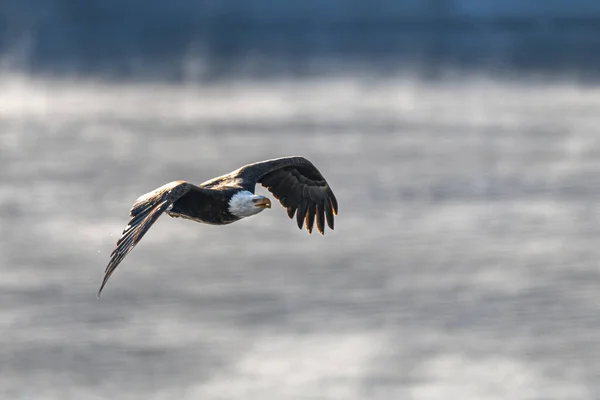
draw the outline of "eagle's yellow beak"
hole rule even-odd
[[[269,198],[265,197],[255,200],[255,204],[256,206],[264,209],[267,208],[271,208],[271,202]]]

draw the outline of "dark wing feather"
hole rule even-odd
[[[318,169],[309,161],[302,157],[286,157],[247,165],[232,173],[231,179],[241,179],[244,187],[253,192],[256,183],[260,183],[268,189],[280,202],[286,209],[290,220],[295,216],[299,229],[304,225],[310,234],[314,226],[315,218],[318,231],[324,235],[325,221],[330,228],[334,230],[334,217],[338,211],[338,205],[335,195],[327,182]]]
[[[316,204],[316,218],[317,228],[320,232],[324,232],[325,221],[324,214],[324,205],[325,203],[326,202],[322,201]]]
[[[111,259],[105,270],[105,275],[101,286],[98,292],[99,297],[110,276],[125,257],[139,242],[148,230],[158,218],[166,209],[190,190],[194,186],[184,181],[174,181],[159,188],[138,198],[133,205],[130,211],[131,218],[128,224],[123,231],[121,238],[117,242],[116,247],[111,254]]]

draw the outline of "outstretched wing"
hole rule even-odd
[[[317,168],[309,161],[303,157],[286,157],[243,166],[235,174],[235,178],[242,179],[242,185],[254,192],[255,183],[260,183],[268,189],[280,202],[286,209],[291,220],[295,213],[298,226],[301,230],[304,223],[308,232],[312,233],[315,217],[318,231],[323,235],[325,228],[325,219],[329,228],[334,229],[334,217],[338,211],[338,205],[335,195],[326,180]]]
[[[121,238],[117,242],[116,247],[111,254],[111,258],[105,270],[105,275],[101,286],[98,292],[98,297],[112,274],[117,267],[125,257],[139,242],[151,226],[166,209],[190,190],[194,186],[184,181],[173,181],[153,191],[139,197],[133,205],[130,211],[131,218],[128,224],[123,231]]]

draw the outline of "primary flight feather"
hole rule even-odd
[[[124,258],[139,242],[147,231],[164,211],[171,217],[181,217],[203,223],[218,225],[225,225],[256,214],[271,206],[270,200],[266,197],[254,194],[256,184],[259,183],[266,187],[285,208],[290,219],[295,216],[299,228],[305,227],[311,234],[316,220],[317,230],[323,235],[325,230],[325,220],[330,228],[334,230],[334,215],[337,215],[338,205],[334,194],[326,180],[315,166],[303,157],[284,157],[246,165],[230,173],[207,181],[197,186],[181,180],[171,182],[139,197],[134,203],[130,211],[130,220],[111,255],[102,284],[98,292],[99,296],[111,275]]]

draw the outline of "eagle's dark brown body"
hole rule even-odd
[[[171,209],[167,209],[167,214],[172,217],[180,217],[203,223],[215,225],[222,225],[229,224],[242,218],[233,215],[224,204],[228,204],[232,196],[240,190],[233,188],[226,188],[222,190],[191,190],[185,196],[174,202]]]

